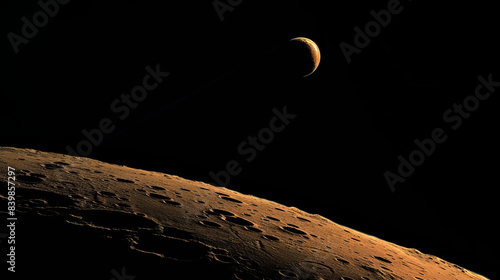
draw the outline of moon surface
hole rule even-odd
[[[2,167],[2,185],[7,186],[6,170],[8,165],[16,169],[16,201],[17,205],[16,248],[16,267],[18,276],[58,279],[195,279],[262,280],[277,279],[354,280],[398,279],[402,280],[487,279],[475,273],[437,257],[391,243],[333,222],[323,217],[253,196],[172,175],[131,168],[90,159],[28,149],[1,147],[0,160]],[[0,199],[5,206],[8,198],[2,194]]]
[[[292,43],[296,42],[308,49],[308,60],[306,68],[306,72],[307,73],[302,76],[304,77],[308,76],[315,72],[319,65],[321,56],[320,57],[320,52],[319,48],[315,42],[307,38],[303,37],[297,37],[290,40]]]

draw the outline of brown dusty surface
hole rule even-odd
[[[0,148],[1,179],[6,186],[7,165],[16,168],[18,214],[19,218],[17,264],[18,273],[36,273],[40,276],[50,275],[54,279],[113,279],[112,270],[121,271],[124,266],[128,275],[134,275],[136,279],[246,279],[362,279],[366,280],[385,279],[422,279],[426,280],[465,279],[487,279],[479,275],[434,256],[394,244],[337,224],[325,218],[267,200],[171,175],[110,164],[86,158],[15,148]],[[0,196],[5,203],[6,196]]]

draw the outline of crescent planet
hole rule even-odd
[[[320,62],[321,56],[319,48],[315,42],[310,39],[303,37],[297,37],[292,39],[289,41],[294,41],[302,43],[307,47],[311,59],[310,67],[309,65],[310,72],[302,76],[306,77],[314,73],[318,67]]]

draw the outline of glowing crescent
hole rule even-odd
[[[308,76],[315,72],[315,71],[318,67],[320,62],[320,52],[319,48],[315,42],[307,38],[303,37],[297,37],[290,40],[291,41],[297,41],[306,44],[310,52],[311,57],[313,66],[311,72],[303,76],[304,77]]]

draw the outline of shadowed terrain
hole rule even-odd
[[[16,276],[24,277],[33,276],[54,279],[113,279],[120,275],[125,279],[175,279],[316,279],[331,280],[420,279],[424,280],[463,279],[487,279],[479,275],[437,257],[397,245],[337,224],[323,217],[253,196],[171,175],[110,164],[91,159],[25,149],[0,147],[0,164],[15,168],[17,185]],[[7,199],[3,192],[0,197],[4,205]],[[1,178],[6,186],[6,171]]]

